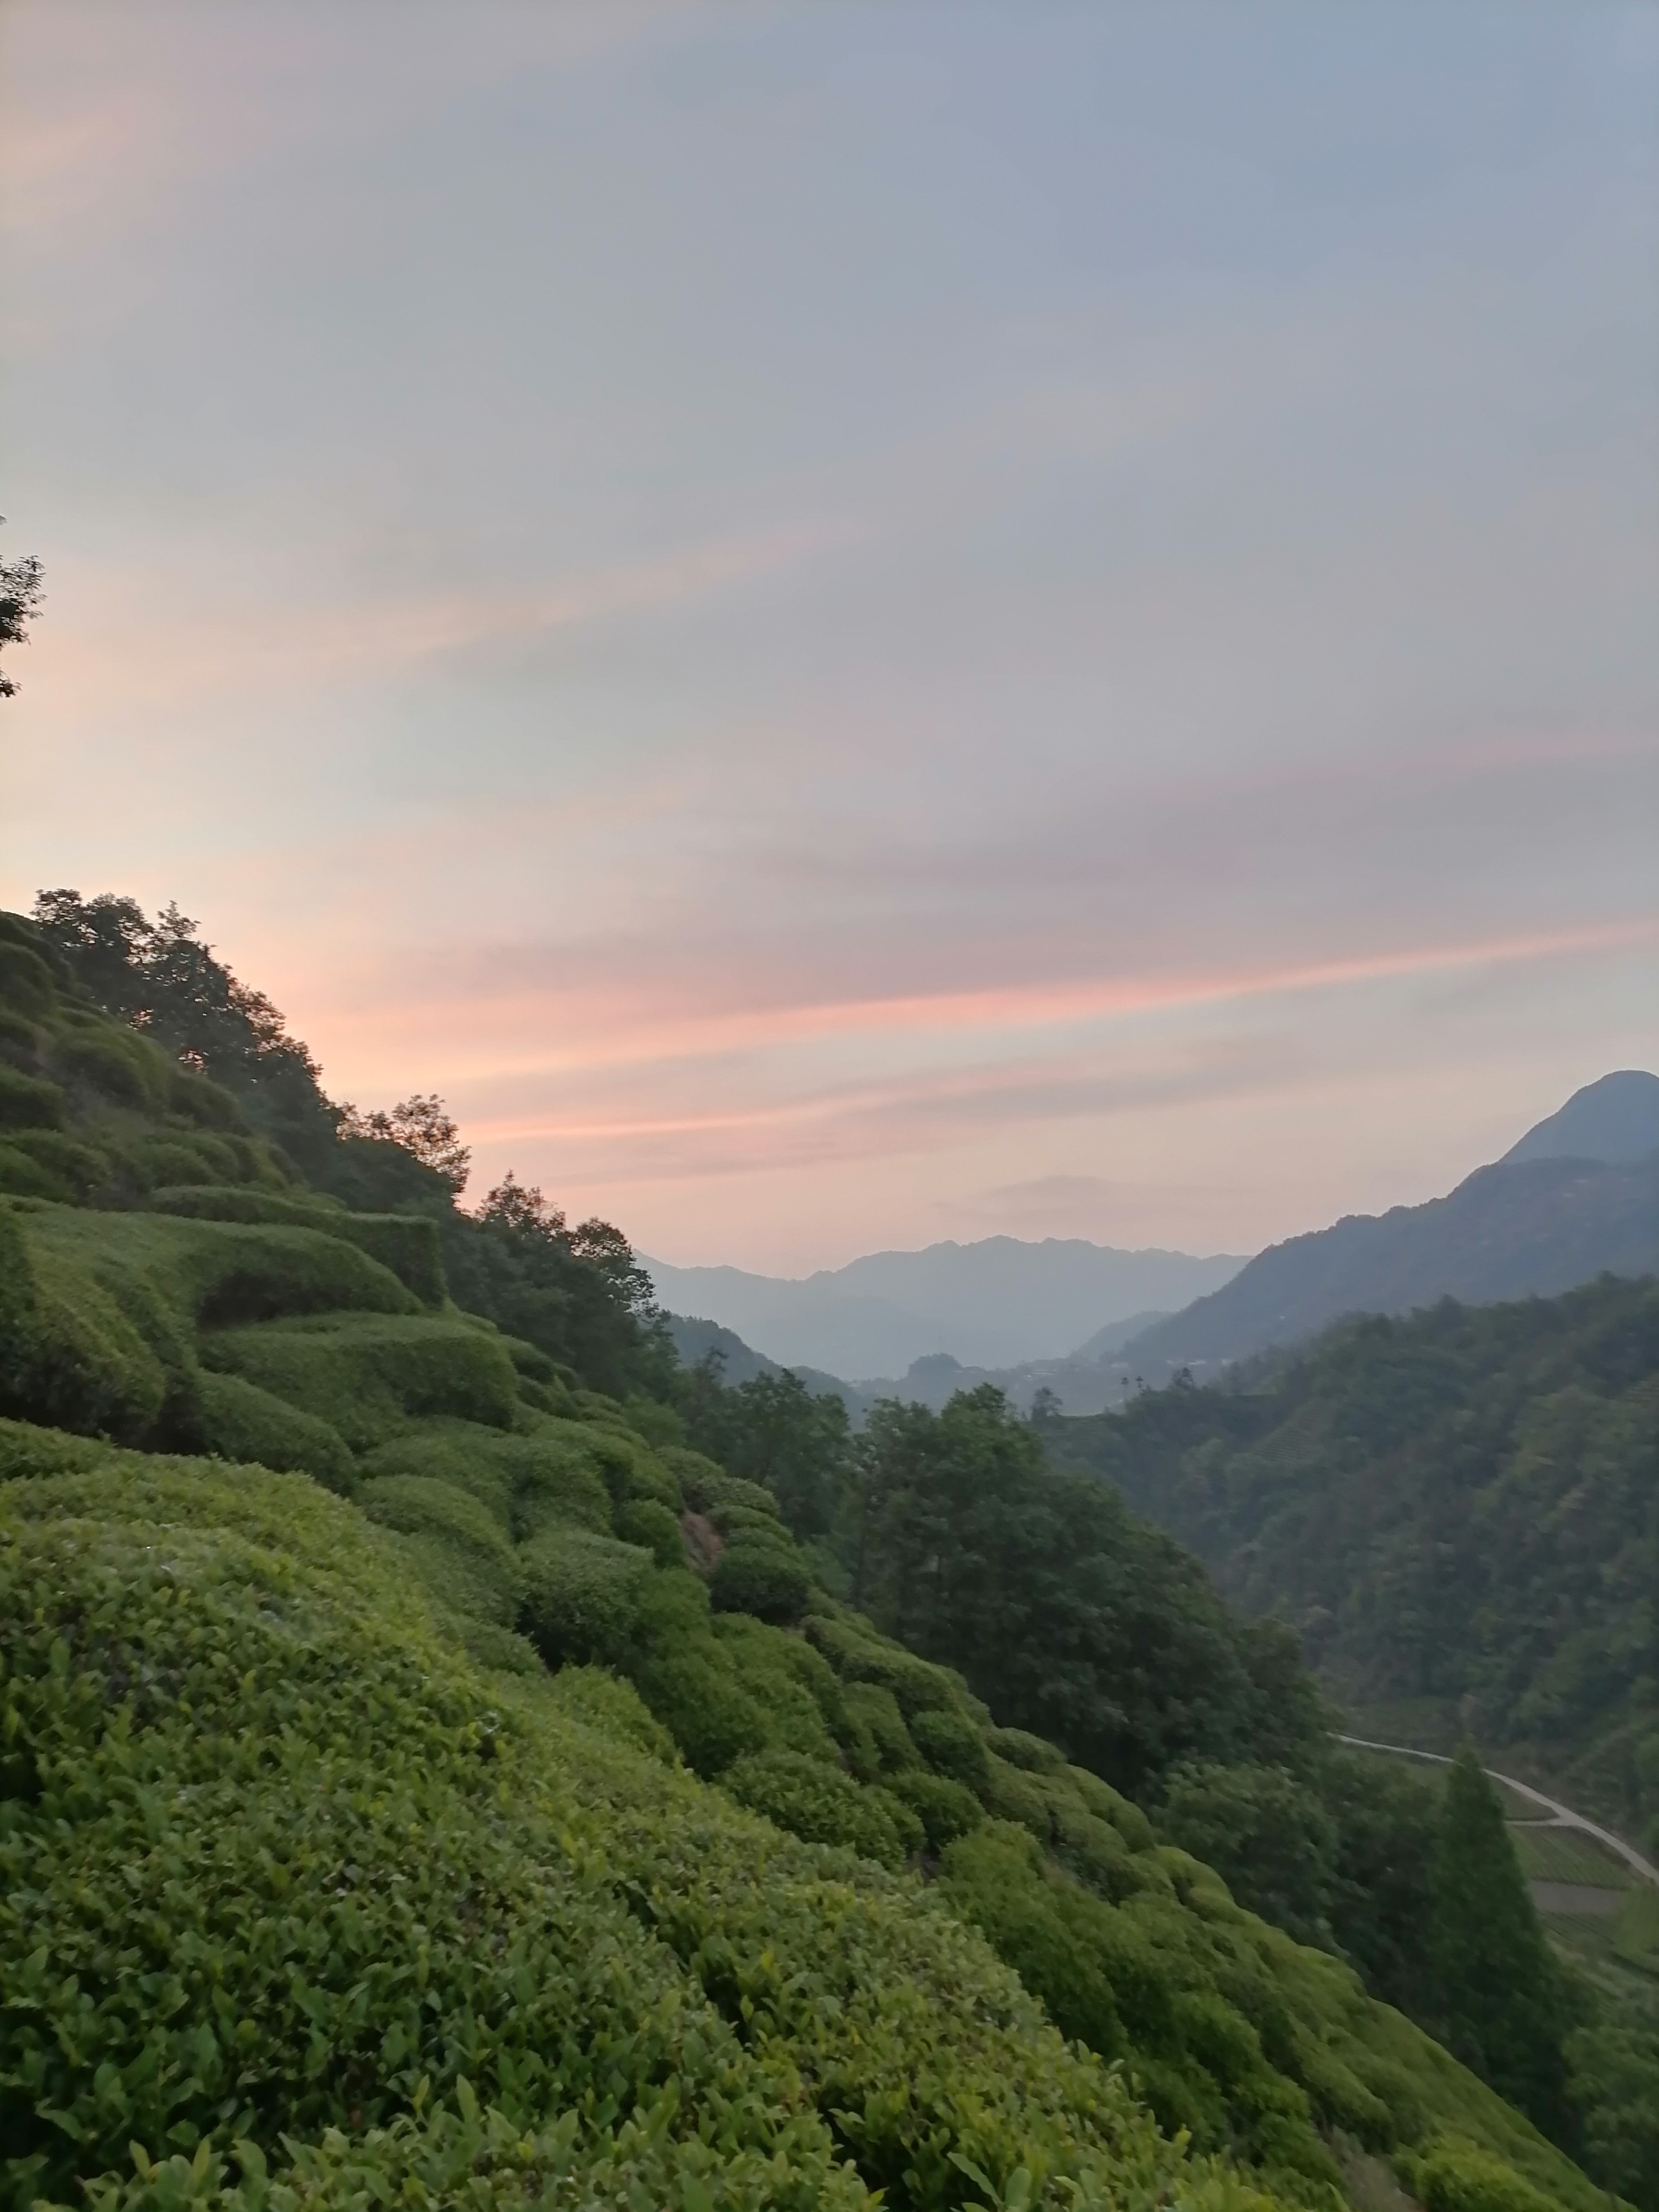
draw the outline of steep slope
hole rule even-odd
[[[1447,1297],[1472,1304],[1560,1293],[1606,1271],[1633,1279],[1659,1272],[1659,1160],[1621,1165],[1571,1158],[1544,1157],[1481,1168],[1444,1198],[1374,1217],[1348,1217],[1329,1228],[1267,1249],[1222,1290],[1133,1339],[1122,1355],[1147,1379],[1160,1380],[1186,1366],[1200,1378],[1270,1347],[1297,1342],[1346,1313],[1404,1313]]]
[[[1659,1078],[1643,1070],[1616,1071],[1576,1092],[1561,1109],[1534,1127],[1503,1158],[1502,1164],[1555,1158],[1588,1158],[1614,1164],[1633,1164],[1659,1152]]]
[[[0,1210],[0,2206],[78,2201],[122,2212],[223,2203],[260,2212],[373,2203],[684,2207],[832,2204],[1211,2207],[1330,2203],[1335,2129],[1389,2155],[1436,2212],[1473,2172],[1504,2212],[1601,2201],[1577,2170],[1426,2038],[1369,1999],[1349,1969],[1243,1911],[1200,1862],[1158,1843],[1139,1808],[1042,1740],[996,1729],[957,1675],[917,1658],[817,1587],[769,1493],[685,1448],[667,1406],[605,1397],[541,1349],[453,1306],[427,1219],[330,1207],[250,1139],[252,1180],[112,1185],[122,1207],[12,1195]],[[58,1084],[71,1124],[104,1129],[117,1167],[169,1133],[170,1091],[118,1122]],[[26,1045],[49,1070],[58,1047],[37,1022]],[[69,1020],[118,1054],[121,1031]]]
[[[1245,1387],[1148,1393],[1116,1419],[1051,1425],[1049,1451],[1066,1463],[1109,1476],[1127,1499],[1202,1558],[1224,1592],[1250,1613],[1273,1613],[1297,1626],[1331,1692],[1354,1709],[1449,1744],[1468,1726],[1512,1770],[1554,1776],[1566,1795],[1638,1836],[1659,1818],[1659,1650],[1652,1601],[1659,1583],[1659,1287],[1607,1279],[1553,1300],[1346,1322]]]

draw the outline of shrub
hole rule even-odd
[[[1055,1771],[1066,1764],[1063,1753],[1048,1741],[1020,1729],[998,1727],[986,1730],[986,1741],[991,1752],[1009,1764],[1036,1774]]]
[[[1141,1808],[1089,1770],[1067,1765],[1063,1768],[1064,1782],[1092,1815],[1115,1826],[1133,1852],[1146,1852],[1154,1848],[1156,1838],[1152,1822]]]
[[[522,1339],[502,1332],[501,1340],[521,1379],[530,1379],[545,1385],[557,1384],[560,1381],[558,1364],[543,1349]]]
[[[131,1030],[107,1024],[63,1035],[51,1055],[56,1069],[70,1079],[81,1082],[119,1103],[139,1110],[163,1109],[167,1101],[173,1067],[167,1057],[154,1043]]]
[[[745,1535],[728,1545],[716,1562],[709,1583],[711,1602],[716,1610],[750,1613],[762,1620],[776,1623],[798,1621],[805,1609],[811,1585],[804,1563],[784,1540],[776,1542],[758,1540]]]
[[[153,1432],[168,1396],[169,1370],[139,1328],[102,1286],[64,1267],[52,1251],[32,1247],[28,1237],[52,1215],[17,1215],[4,1208],[0,1218],[0,1413],[53,1426],[140,1440]],[[149,1336],[165,1336],[163,1317],[147,1311]]]
[[[13,1140],[0,1139],[0,1194],[40,1199],[68,1204],[75,1202],[76,1193],[73,1186]]]
[[[678,1484],[642,1439],[606,1420],[596,1420],[590,1411],[580,1420],[543,1419],[542,1434],[563,1440],[584,1455],[601,1477],[613,1506],[619,1506],[632,1498],[653,1498],[678,1512],[681,1503]],[[571,1395],[592,1401],[597,1394],[580,1392]]]
[[[926,1763],[936,1771],[975,1790],[982,1790],[989,1780],[990,1762],[980,1729],[964,1713],[946,1708],[934,1707],[917,1711],[909,1723],[910,1735]]]
[[[446,1294],[436,1227],[434,1222],[411,1216],[357,1214],[310,1194],[301,1197],[250,1187],[194,1186],[155,1189],[149,1202],[153,1209],[184,1218],[311,1229],[356,1247],[383,1266],[427,1305],[441,1305]]]
[[[717,1462],[679,1443],[658,1443],[655,1447],[658,1458],[680,1487],[684,1504],[696,1510],[706,1512],[708,1507],[699,1501],[714,1495],[709,1485],[717,1486],[732,1480]]]
[[[509,1434],[460,1419],[428,1419],[418,1428],[393,1437],[370,1452],[364,1464],[373,1472],[424,1474],[453,1484],[484,1502],[504,1530],[520,1541],[561,1526],[578,1525],[607,1535],[612,1528],[609,1496],[604,1481],[589,1459],[560,1436],[550,1437],[537,1431]]]
[[[843,1685],[843,1704],[853,1726],[866,1737],[873,1747],[878,1771],[889,1774],[921,1765],[920,1758],[891,1690],[873,1683],[853,1682]]]
[[[512,1440],[512,1453],[502,1452],[503,1463],[511,1465],[514,1479],[514,1528],[521,1541],[560,1525],[580,1525],[606,1534],[613,1521],[610,1489],[592,1455],[568,1441],[562,1424],[559,1436],[532,1435]]]
[[[989,1771],[981,1795],[988,1810],[998,1820],[1019,1825],[1038,1838],[1047,1840],[1053,1828],[1049,1793],[1045,1785],[1049,1778],[1041,1778],[994,1757],[989,1760]]]
[[[0,1003],[27,1016],[43,1018],[51,1012],[57,996],[50,969],[38,953],[18,942],[0,940]]]
[[[8,1149],[26,1156],[46,1171],[59,1186],[54,1194],[72,1204],[84,1204],[112,1181],[111,1155],[100,1146],[58,1129],[17,1130],[10,1139]]]
[[[1368,2004],[1346,1969],[1249,1919],[1191,1873],[1196,1911],[1176,1895],[1181,1861],[1146,1853],[1148,1887],[1115,1911],[1049,1871],[1030,1839],[1002,1829],[1005,1888],[976,1855],[992,1823],[951,1845],[935,1892],[794,1839],[632,1749],[604,1692],[574,1726],[552,1680],[472,1676],[403,1565],[402,1541],[301,1477],[114,1451],[87,1438],[0,1426],[0,1616],[8,1632],[0,1893],[0,2203],[88,2202],[90,2212],[415,2203],[514,2212],[650,2202],[678,2212],[822,2205],[842,2160],[899,2212],[948,2212],[981,2203],[1182,2203],[1206,2212],[1317,2202],[1319,2148],[1291,2081],[1277,2078],[1226,2017],[1172,1998],[1225,1986],[1272,2059],[1273,2002],[1379,2094],[1392,2067],[1444,2134],[1477,2134],[1572,2212],[1599,2202],[1580,2175],[1400,2016]],[[974,1893],[1008,1939],[1048,1926],[1101,1971],[1128,2039],[1124,2057],[1166,2112],[1302,2174],[1279,2197],[1157,2142],[1114,2075],[1060,2038],[962,1915]],[[711,1654],[776,1651],[796,1640],[734,1616],[712,1631],[705,1589],[690,1572],[647,1570],[637,1645],[683,1681]],[[482,2131],[412,2139],[422,2075]],[[511,2117],[512,2154],[498,2153],[461,2074]],[[1225,2094],[1183,2037],[1244,2063]],[[455,1630],[487,1664],[514,1639],[475,1622]],[[536,2131],[565,2110],[581,2116],[547,2166]],[[248,2142],[242,2185],[216,2178],[234,2138]],[[645,2115],[622,2168],[613,2113]],[[640,2164],[646,2138],[686,2164]]]
[[[817,1606],[805,1624],[806,1635],[845,1681],[868,1681],[891,1691],[907,1720],[925,1708],[962,1708],[967,1696],[960,1682],[945,1669],[915,1656],[902,1647],[879,1638],[859,1617],[839,1607],[830,1610]]]
[[[1145,1886],[1146,1877],[1119,1829],[1085,1809],[1080,1802],[1065,1802],[1057,1790],[1049,1803],[1048,1846],[1060,1863],[1087,1887],[1110,1903],[1120,1903]]]
[[[124,1542],[70,1523],[22,1529],[0,1553],[0,1605],[19,1628],[8,1677],[15,1745],[35,1778],[0,1840],[9,1909],[0,1913],[9,2014],[0,2104],[5,2202],[76,2196],[76,2178],[133,2169],[128,2142],[222,2152],[238,2136],[279,2157],[282,2137],[382,2125],[410,2103],[421,2076],[474,2110],[463,2076],[525,2115],[653,2106],[671,2080],[684,2117],[658,2121],[659,2138],[744,2142],[830,2177],[829,2141],[817,2117],[788,2123],[736,2039],[672,1957],[558,1842],[557,1809],[520,1777],[507,1805],[476,1779],[509,1731],[440,1668],[356,1622],[326,1577],[220,1534],[138,1529]],[[113,1726],[108,1680],[134,1681],[131,1731]],[[67,1679],[52,1652],[68,1637],[76,1663]]]
[[[716,1615],[712,1623],[713,1641],[745,1694],[752,1700],[762,1718],[766,1747],[802,1753],[828,1765],[839,1766],[838,1746],[815,1693],[817,1686],[799,1667],[797,1656],[802,1647],[785,1631],[744,1613]]]
[[[633,1663],[632,1678],[648,1709],[667,1731],[691,1770],[707,1781],[715,1779],[744,1754],[763,1750],[769,1736],[766,1717],[737,1678],[729,1660],[711,1638],[686,1646],[655,1650]]]
[[[386,1441],[362,1458],[362,1474],[371,1477],[398,1475],[422,1476],[448,1485],[481,1504],[502,1534],[514,1537],[512,1474],[497,1462],[491,1447],[507,1441],[496,1431],[465,1421],[434,1421]]]
[[[338,1434],[330,1425],[288,1404],[240,1377],[206,1371],[195,1378],[194,1443],[204,1451],[229,1461],[255,1463],[272,1470],[304,1472],[332,1490],[348,1496],[356,1488],[356,1473],[351,1454]]]
[[[722,1786],[740,1803],[773,1820],[775,1825],[808,1841],[843,1845],[894,1869],[904,1863],[915,1827],[906,1833],[882,1793],[862,1789],[842,1771],[797,1753],[772,1749],[739,1759],[722,1778]]]
[[[126,1304],[139,1294],[165,1309],[175,1332],[339,1311],[413,1313],[416,1301],[390,1272],[349,1243],[307,1228],[187,1220],[147,1212],[76,1212],[41,1215],[29,1225],[28,1242],[37,1252],[49,1252],[75,1276],[112,1288]]]
[[[887,1791],[910,1808],[921,1820],[928,1850],[937,1855],[978,1825],[984,1817],[982,1808],[971,1790],[945,1775],[915,1769],[892,1777],[886,1784]]]
[[[649,1551],[659,1567],[672,1568],[685,1565],[684,1542],[677,1516],[665,1505],[653,1499],[634,1499],[625,1504],[614,1516],[615,1534],[623,1540]]]
[[[627,1653],[635,1637],[641,1595],[653,1561],[648,1552],[586,1529],[570,1526],[550,1529],[521,1547],[518,1555],[524,1577],[522,1625],[550,1666],[556,1668],[568,1662],[614,1664]]]
[[[205,1132],[139,1138],[127,1146],[127,1157],[142,1184],[148,1188],[165,1185],[219,1185],[242,1182],[242,1164],[228,1139]]]
[[[731,1474],[712,1460],[686,1448],[665,1446],[659,1455],[679,1482],[686,1504],[706,1516],[724,1533],[728,1514],[757,1516],[771,1528],[782,1528],[776,1501],[765,1486]]]
[[[708,1591],[699,1577],[683,1567],[651,1573],[641,1592],[629,1673],[648,1708],[668,1732],[694,1771],[711,1780],[744,1753],[762,1750],[773,1740],[768,1716],[744,1686],[733,1655],[713,1633]]]
[[[842,1685],[819,1654],[797,1635],[765,1624],[745,1613],[721,1613],[714,1622],[714,1634],[729,1649],[744,1677],[764,1676],[769,1685],[781,1674],[808,1695],[822,1722],[826,1757],[834,1757],[830,1745],[844,1745],[851,1727]]]
[[[229,1131],[242,1129],[246,1125],[240,1106],[232,1093],[217,1083],[189,1069],[175,1066],[170,1069],[166,1103],[172,1111],[204,1127]]]
[[[1041,1861],[1030,1838],[1000,1823],[988,1823],[953,1843],[945,1853],[940,1882],[953,1905],[988,1936],[998,1953],[1015,1966],[1024,1984],[1040,1996],[1061,2032],[1109,2057],[1123,2053],[1127,2039],[1109,1982],[1079,1938],[1067,1894],[1041,1878]]]
[[[1428,2212],[1550,2212],[1552,2200],[1531,2186],[1510,2166],[1469,2142],[1443,2137],[1420,2156],[1406,2155],[1400,2160],[1402,2174]]]
[[[419,1417],[442,1414],[505,1428],[512,1420],[517,1389],[510,1361],[495,1340],[447,1319],[409,1315],[340,1314],[228,1330],[204,1340],[203,1359],[222,1371],[234,1372],[331,1423],[356,1450],[370,1449]],[[304,1232],[269,1230],[252,1235],[297,1237]]]
[[[547,1685],[546,1695],[553,1708],[612,1740],[628,1744],[671,1767],[675,1762],[675,1747],[670,1735],[652,1716],[632,1684],[602,1667],[567,1665]]]
[[[0,1061],[0,1129],[63,1127],[68,1115],[64,1091],[56,1084],[26,1074]]]
[[[444,1482],[416,1475],[384,1475],[365,1483],[359,1501],[370,1519],[405,1536],[429,1589],[447,1605],[465,1614],[509,1628],[518,1616],[526,1586],[526,1568],[483,1504]]]

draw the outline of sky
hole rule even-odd
[[[0,904],[58,885],[179,903],[315,1050],[331,1094],[368,1107],[436,1091],[474,1146],[476,1194],[509,1168],[663,1260],[802,1273],[872,1249],[1002,1233],[1229,1252],[1442,1191],[1609,1068],[1659,1065],[1659,10],[1605,0],[1245,4],[871,0],[723,6],[553,1],[9,0],[0,12],[0,555],[44,559],[48,600],[0,711]]]

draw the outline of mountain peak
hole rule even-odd
[[[1634,1164],[1659,1150],[1659,1076],[1642,1070],[1623,1070],[1609,1073],[1576,1091],[1559,1110],[1531,1128],[1504,1157],[1500,1165],[1548,1158],[1581,1158],[1621,1165]]]

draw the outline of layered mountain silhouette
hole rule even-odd
[[[918,1251],[876,1253],[801,1279],[774,1278],[725,1267],[680,1268],[641,1257],[665,1309],[717,1322],[777,1363],[854,1377],[902,1376],[917,1358],[944,1352],[969,1367],[988,1370],[1066,1356],[1085,1340],[1155,1310],[1171,1311],[1218,1288],[1245,1264],[1241,1255],[1200,1256],[1163,1250],[1124,1251],[1079,1239],[1018,1240],[1001,1236],[969,1243],[940,1243]]]
[[[1225,1364],[1303,1338],[1351,1311],[1405,1312],[1448,1297],[1472,1304],[1563,1292],[1605,1272],[1628,1277],[1659,1273],[1659,1076],[1624,1070],[1581,1089],[1559,1112],[1534,1127],[1498,1163],[1478,1170],[1443,1198],[1375,1216],[1348,1216],[1330,1227],[1267,1249],[1218,1290],[1131,1339],[1123,1355],[1152,1382],[1187,1367],[1200,1380]]]

